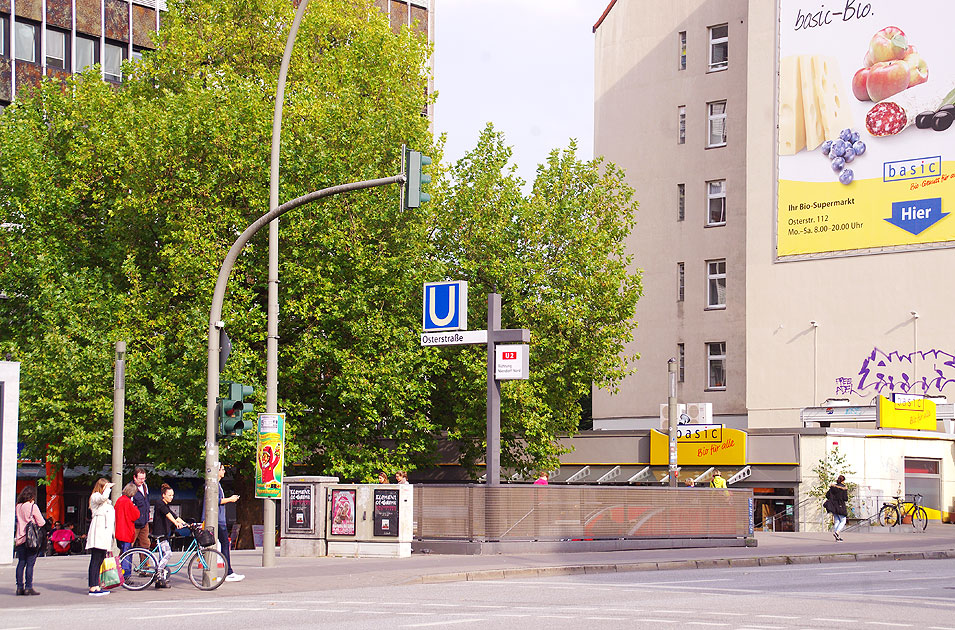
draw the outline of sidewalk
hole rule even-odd
[[[163,598],[184,599],[314,591],[453,581],[540,577],[570,574],[741,566],[754,566],[896,559],[955,559],[955,525],[932,523],[923,533],[879,532],[845,534],[845,542],[836,543],[830,533],[786,533],[756,532],[758,547],[750,547],[508,555],[485,556],[419,555],[403,559],[349,558],[277,558],[275,568],[261,568],[261,551],[233,551],[232,556],[235,570],[246,575],[245,581],[227,583],[212,593],[199,592],[184,579],[173,578],[173,589],[161,592]],[[89,556],[39,558],[35,573],[35,587],[44,594],[39,597],[14,597],[14,566],[0,567],[0,608],[73,604],[87,601],[85,582]],[[112,601],[155,600],[158,592],[148,589],[139,593],[121,592]]]

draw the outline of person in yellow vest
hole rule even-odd
[[[725,479],[721,476],[721,472],[718,470],[716,470],[710,484],[711,488],[727,488],[727,483]]]

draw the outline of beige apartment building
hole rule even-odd
[[[639,324],[629,349],[640,353],[636,374],[623,381],[617,394],[596,389],[593,404],[595,429],[659,428],[660,405],[667,397],[667,360],[679,358],[679,401],[712,403],[713,421],[737,428],[801,427],[801,409],[830,404],[870,405],[876,394],[952,395],[955,390],[955,335],[952,328],[955,230],[944,211],[955,203],[951,173],[955,134],[909,129],[890,139],[874,137],[864,130],[871,103],[855,99],[848,83],[865,55],[870,36],[891,23],[904,27],[929,65],[928,86],[943,86],[955,76],[943,35],[929,18],[906,15],[896,2],[873,0],[866,16],[853,3],[852,15],[803,14],[817,9],[788,0],[675,0],[664,5],[646,0],[614,0],[595,25],[595,153],[625,168],[640,204],[636,227],[627,244],[636,268],[643,269],[644,294],[635,316]],[[832,135],[815,117],[817,104],[827,116],[828,97],[842,108],[830,116],[858,133],[870,149],[853,162],[857,179],[843,186],[803,126],[803,120]],[[937,155],[942,177],[891,181],[893,159]],[[896,203],[941,202],[942,218],[928,227],[908,225]],[[802,133],[802,148],[793,155],[777,152],[780,134]],[[786,67],[789,59],[806,62],[794,103]],[[787,201],[793,193],[806,201],[806,211]],[[835,41],[847,51],[826,56]],[[799,125],[789,125],[795,107]]]

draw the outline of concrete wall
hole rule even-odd
[[[636,227],[626,246],[634,257],[634,267],[643,270],[644,295],[636,310],[639,326],[627,351],[640,352],[636,375],[624,381],[617,396],[598,390],[594,392],[594,418],[653,418],[659,416],[659,405],[667,399],[667,359],[677,356],[677,343],[685,343],[685,381],[679,385],[681,401],[713,402],[715,415],[745,414],[746,251],[743,245],[746,227],[745,209],[747,129],[745,118],[747,92],[747,3],[743,0],[677,0],[662,6],[648,0],[617,2],[595,33],[595,153],[625,168],[640,205]],[[727,264],[727,308],[706,310],[706,260],[726,258]],[[727,342],[727,383],[725,391],[707,391],[706,342]],[[725,226],[706,227],[706,181],[726,179],[727,213]],[[708,27],[726,23],[729,30],[728,69],[708,73]],[[708,101],[727,100],[727,146],[706,149]],[[677,301],[677,262],[685,262],[685,301]],[[687,32],[687,69],[679,70],[679,31]],[[686,144],[678,144],[678,106],[686,106]],[[680,182],[686,185],[686,220],[678,221],[678,188]]]
[[[14,515],[16,496],[16,472],[19,392],[19,363],[0,361],[0,565],[10,565],[13,559]]]

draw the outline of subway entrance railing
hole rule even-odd
[[[420,540],[470,541],[474,542],[600,540],[667,538],[743,538],[753,535],[753,495],[750,489],[727,489],[570,485],[507,485],[492,487],[481,485],[414,485],[414,539]]]

